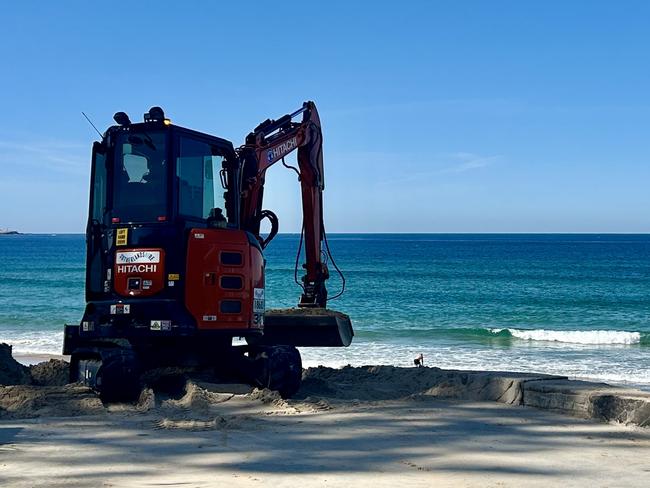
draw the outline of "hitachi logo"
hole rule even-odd
[[[297,147],[297,138],[293,137],[276,147],[268,150],[268,161],[270,162],[281,157],[285,155]]]
[[[157,269],[157,264],[141,264],[137,265],[117,265],[117,273],[155,273]]]

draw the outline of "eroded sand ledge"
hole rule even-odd
[[[334,369],[321,367],[307,369],[304,374],[304,383],[299,394],[330,395],[335,398],[371,400],[389,398],[428,396],[449,399],[479,401],[489,401],[540,408],[578,417],[604,421],[611,421],[645,427],[650,426],[650,393],[634,389],[625,389],[601,383],[571,380],[561,376],[527,373],[488,371],[443,370],[436,368],[400,368],[389,366],[366,366],[366,367]]]

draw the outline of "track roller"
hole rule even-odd
[[[102,358],[96,357],[85,358],[72,356],[71,363],[71,380],[81,382],[93,389],[97,392],[104,403],[123,402],[131,402],[137,400],[141,390],[140,374],[136,359],[134,354],[123,350],[117,350],[109,354],[105,354]]]

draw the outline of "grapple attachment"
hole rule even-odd
[[[351,321],[348,315],[336,311],[320,308],[297,308],[293,309],[283,309],[267,310],[265,314],[264,331],[264,336],[260,339],[260,343],[270,345],[286,345],[308,347],[346,347],[350,345],[354,334]]]

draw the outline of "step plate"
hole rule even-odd
[[[348,315],[333,310],[318,308],[298,308],[294,309],[277,309],[265,311],[264,333],[260,343],[267,345],[288,345],[306,347],[346,347],[350,345],[354,334],[351,321]]]

